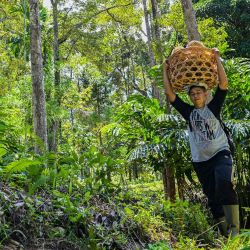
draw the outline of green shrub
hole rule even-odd
[[[210,226],[208,222],[208,216],[204,212],[199,204],[196,205],[188,203],[187,201],[178,201],[175,203],[171,203],[167,201],[163,201],[163,215],[165,218],[167,225],[171,228],[174,235],[178,235],[205,241],[206,242],[210,242],[213,240],[214,232]]]

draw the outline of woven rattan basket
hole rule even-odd
[[[188,44],[186,48],[176,48],[168,60],[170,68],[169,73],[170,80],[175,91],[186,91],[187,87],[195,83],[203,83],[207,84],[208,88],[210,89],[217,85],[218,80],[217,71],[217,66],[212,49],[207,48],[200,42],[193,41]]]

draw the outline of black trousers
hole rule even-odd
[[[216,219],[224,216],[223,205],[233,205],[238,204],[238,200],[237,195],[233,187],[232,180],[233,168],[233,164],[231,155],[229,151],[223,150],[218,153],[213,157],[207,161],[197,163],[193,162],[194,168],[202,187],[204,193],[208,199],[208,205],[210,208],[214,218]]]

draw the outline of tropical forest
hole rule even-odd
[[[250,0],[0,0],[0,249],[9,250],[191,250],[197,249],[250,250]],[[207,196],[194,168],[190,146],[187,122],[173,106],[166,94],[164,82],[165,64],[176,49],[185,50],[190,41],[195,41],[211,51],[217,51],[228,82],[228,90],[220,115],[234,145],[234,152],[230,151],[233,169],[230,183],[237,194],[239,212],[238,216],[239,226],[237,234],[233,235],[228,226],[226,235],[221,234],[220,223],[214,219]],[[176,90],[177,96],[190,105],[188,92]],[[208,90],[213,97],[216,90],[216,85]],[[221,196],[226,194],[222,188],[219,192]]]

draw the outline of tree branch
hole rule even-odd
[[[112,19],[116,22],[122,24],[122,21],[119,20],[115,17],[116,16],[109,12],[111,11],[107,10],[107,12],[109,15],[109,17],[110,15]]]
[[[59,39],[59,44],[61,44],[67,40],[70,36],[74,30],[79,28],[86,23],[82,22],[78,22],[80,23],[75,24],[63,37]],[[112,9],[117,8],[126,7],[132,4],[133,3],[128,3],[130,4],[120,5],[112,6],[99,11],[88,18],[87,22],[88,22],[93,18],[104,12],[107,12]],[[109,13],[108,13],[109,15],[111,14]]]

